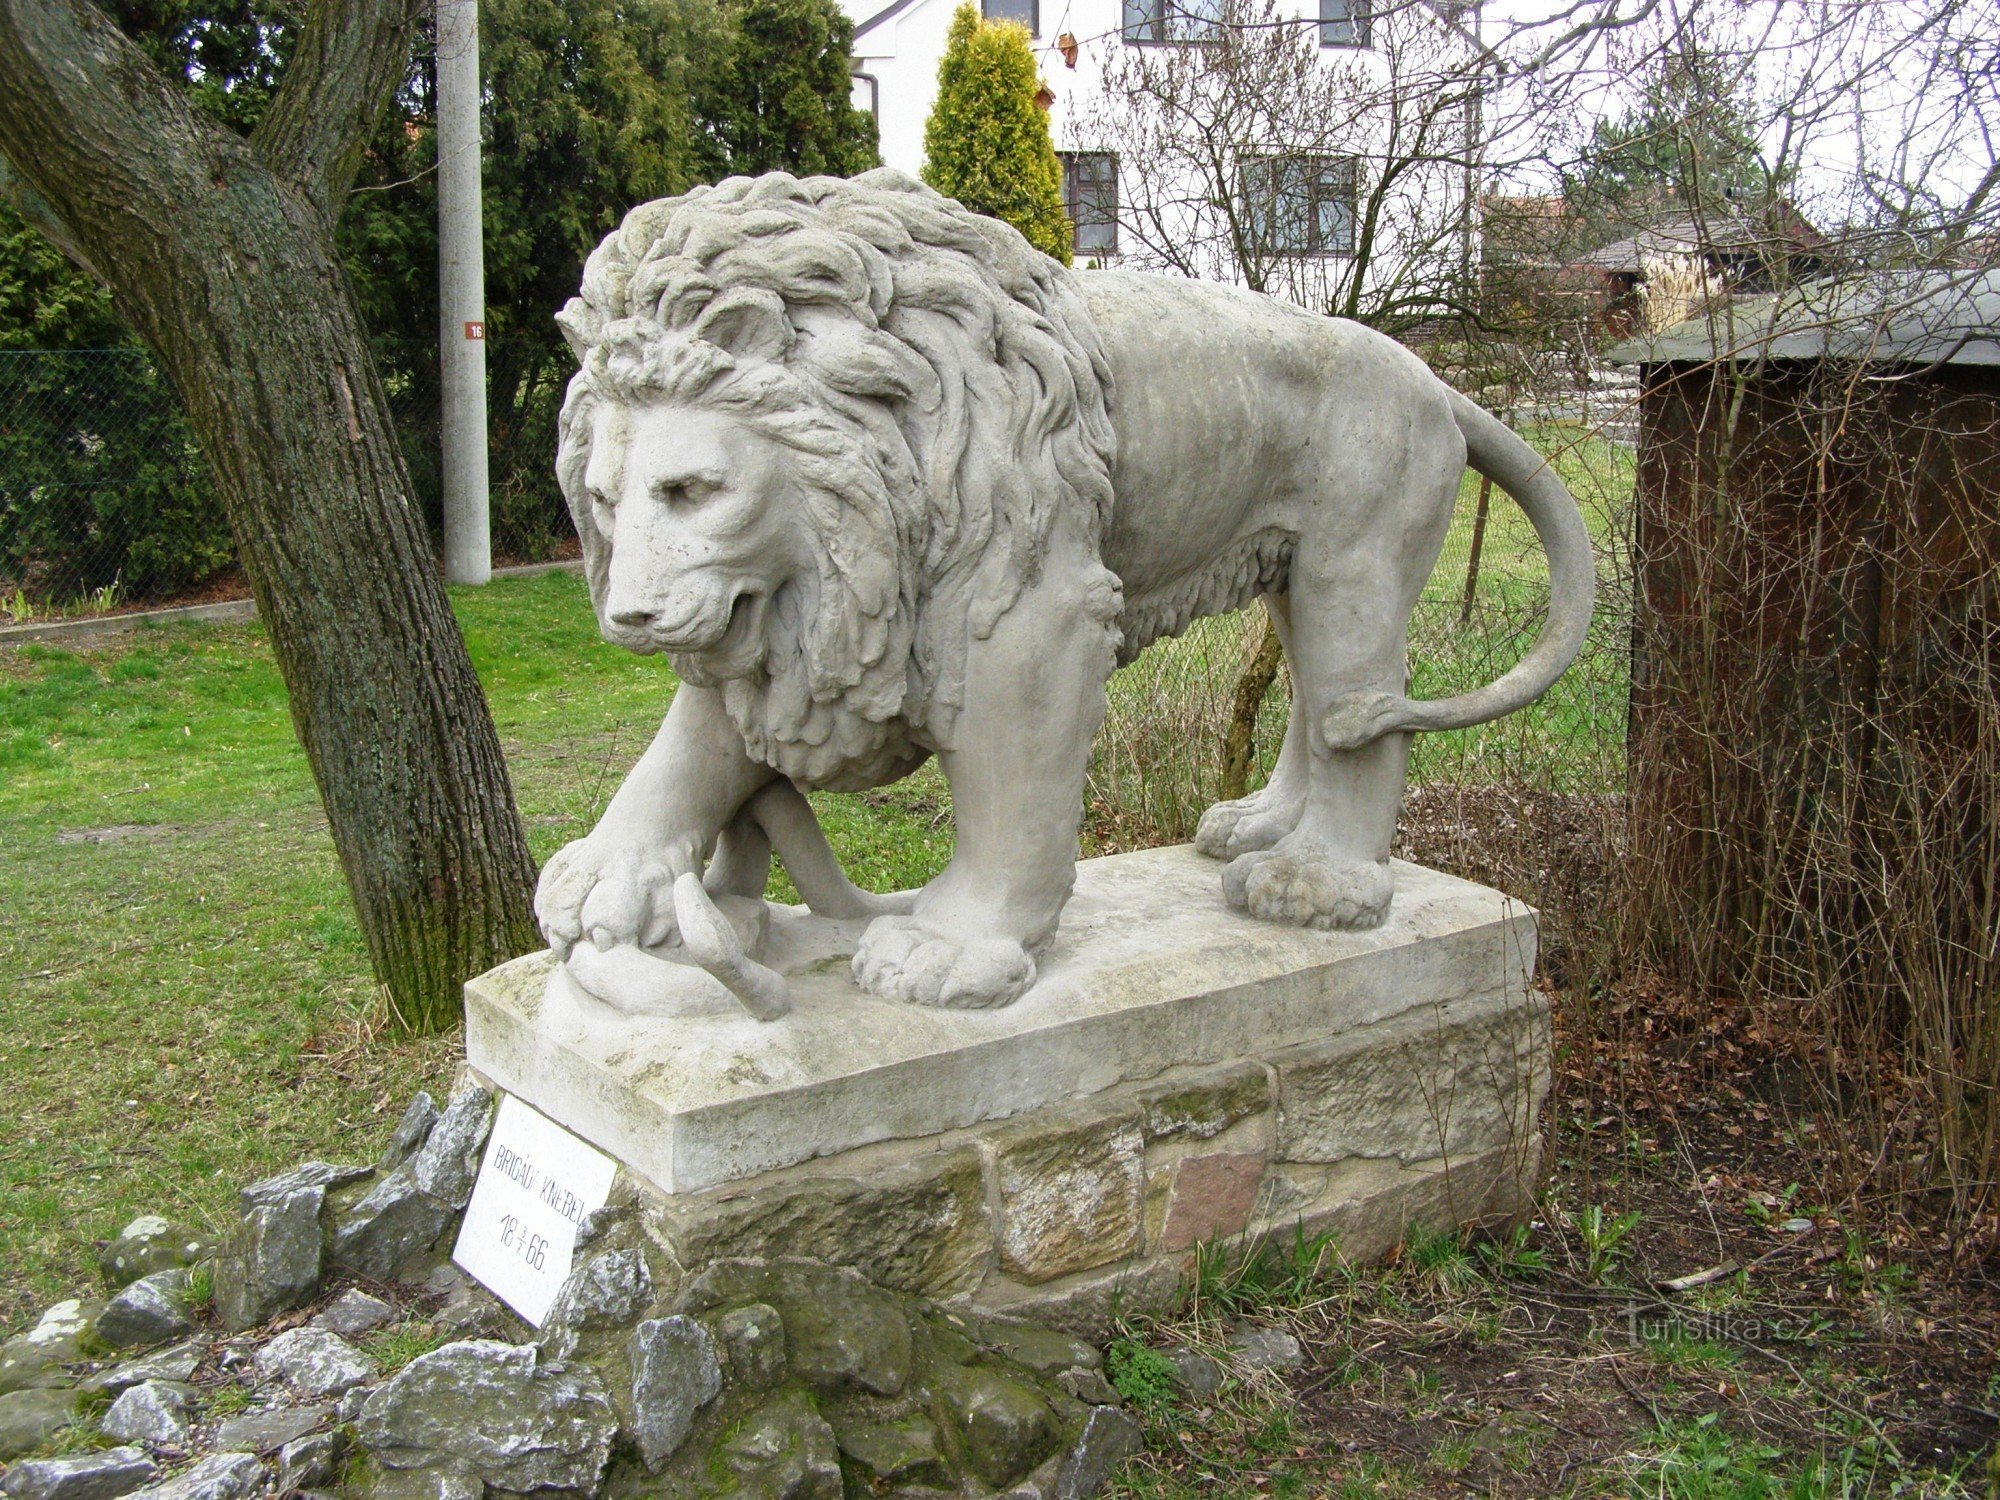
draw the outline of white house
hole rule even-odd
[[[1079,262],[1120,263],[1239,281],[1335,310],[1348,279],[1366,279],[1370,297],[1389,296],[1427,253],[1470,260],[1478,179],[1478,93],[1482,74],[1476,5],[1450,0],[982,0],[986,16],[1024,23],[1033,36]],[[914,174],[924,165],[923,137],[955,0],[843,0],[855,20],[855,103],[876,115],[884,163]],[[1268,92],[1210,77],[1203,101],[1219,131],[1237,138],[1227,166],[1204,167],[1200,153],[1171,138],[1180,108],[1133,112],[1133,78],[1143,73],[1154,87],[1200,89],[1200,69],[1177,66],[1245,14],[1284,34],[1295,51],[1316,47],[1316,66],[1283,74],[1291,104],[1251,106],[1238,97]],[[1217,212],[1225,195],[1242,211]]]

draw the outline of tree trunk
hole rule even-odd
[[[1224,739],[1221,773],[1220,798],[1226,801],[1245,796],[1254,756],[1256,723],[1262,703],[1274,682],[1283,655],[1276,629],[1267,616],[1258,649],[1238,680]]]
[[[56,233],[109,283],[118,307],[158,355],[204,448],[281,671],[377,975],[405,1028],[439,1030],[459,1015],[463,980],[536,942],[530,908],[534,872],[493,724],[448,604],[331,230],[360,148],[402,66],[415,13],[403,0],[321,0],[310,13],[282,86],[256,133],[248,141],[201,120],[111,22],[82,0],[0,0],[0,150],[53,217]]]

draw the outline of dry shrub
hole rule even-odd
[[[1700,991],[1797,1001],[1817,1054],[1849,1192],[1928,1195],[1952,1226],[1990,1221],[2000,1160],[2000,842],[2000,682],[2000,396],[1974,372],[1947,369],[1898,380],[1828,364],[1795,367],[1671,367],[1650,397],[1640,494],[1630,850],[1623,864],[1621,960],[1653,967]]]

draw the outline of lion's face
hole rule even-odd
[[[684,676],[705,686],[748,676],[760,669],[767,646],[767,620],[781,591],[812,572],[812,555],[795,522],[788,450],[730,416],[667,402],[636,404],[607,401],[593,415],[592,447],[584,476],[594,523],[612,547],[602,614],[606,639],[639,653],[665,652]]]

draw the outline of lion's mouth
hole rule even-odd
[[[697,682],[713,683],[750,674],[757,666],[763,652],[763,622],[768,596],[757,590],[745,589],[733,598],[722,630],[708,634],[706,641],[672,644],[667,647],[685,676]]]

